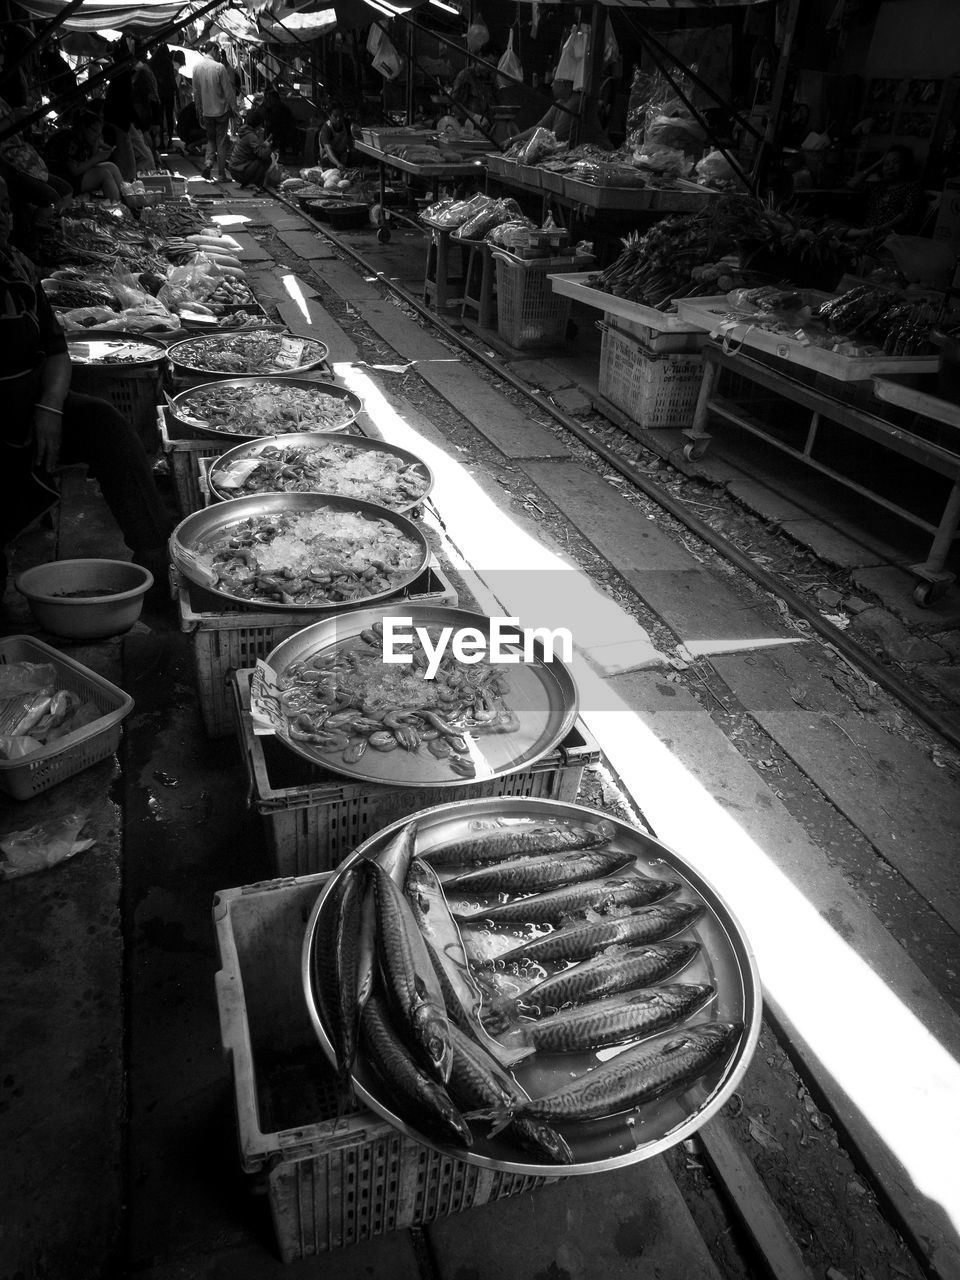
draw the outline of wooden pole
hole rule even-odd
[[[775,78],[763,141],[759,150],[754,175],[755,185],[759,184],[764,171],[771,157],[779,130],[784,101],[793,43],[797,25],[800,7],[800,0],[789,0],[784,26],[783,41]]]

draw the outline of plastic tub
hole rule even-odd
[[[146,568],[124,561],[92,558],[54,561],[28,569],[18,576],[15,584],[18,591],[28,599],[32,613],[39,625],[52,634],[75,639],[94,640],[107,638],[127,632],[140,616],[145,595],[155,580]],[[98,594],[71,595],[80,591]]]

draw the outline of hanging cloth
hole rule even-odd
[[[582,90],[584,85],[589,42],[589,27],[583,24],[572,30],[562,49],[554,79],[568,80],[572,82],[574,91]]]

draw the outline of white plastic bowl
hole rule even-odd
[[[92,640],[108,638],[128,631],[140,616],[145,595],[154,582],[153,575],[145,568],[125,561],[90,558],[54,561],[33,567],[18,575],[15,584],[18,591],[27,598],[36,622],[46,631],[56,635],[76,639]],[[97,595],[81,596],[65,594],[80,591],[97,591]]]

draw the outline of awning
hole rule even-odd
[[[110,28],[159,29],[168,25],[180,16],[187,17],[191,9],[201,7],[197,0],[187,3],[183,0],[83,0],[83,4],[62,24],[66,31],[93,31]],[[22,7],[34,16],[48,21],[57,17],[69,0],[18,0]]]

